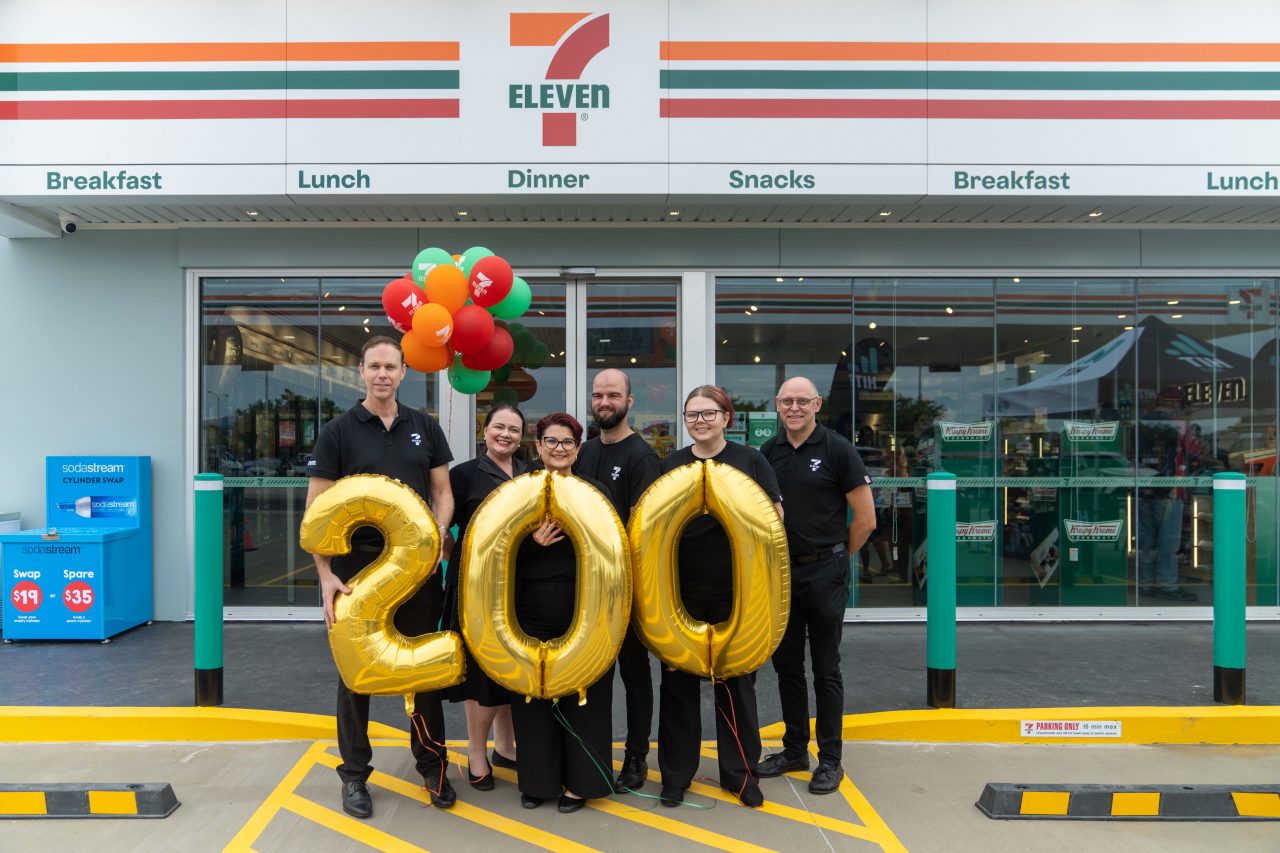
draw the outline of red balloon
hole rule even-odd
[[[492,316],[479,305],[465,305],[453,315],[454,330],[449,342],[451,347],[463,355],[477,352],[487,347],[494,335],[495,328]]]
[[[509,264],[499,256],[490,256],[479,259],[472,267],[469,280],[470,291],[475,304],[485,308],[495,305],[508,295],[512,287],[513,273]]]
[[[425,301],[423,292],[410,277],[406,276],[387,283],[382,295],[382,303],[386,314],[392,326],[402,333],[408,332],[412,327],[412,317]]]
[[[464,366],[476,370],[495,370],[503,366],[510,359],[513,349],[513,340],[505,328],[495,327],[491,340],[485,348],[472,353],[463,355],[462,360]]]
[[[506,382],[507,385],[516,391],[519,402],[526,402],[536,394],[538,386],[535,378],[522,368],[513,368]]]

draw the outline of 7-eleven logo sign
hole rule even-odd
[[[554,47],[544,77],[545,82],[508,84],[509,108],[542,110],[542,146],[575,146],[577,124],[588,119],[589,110],[609,109],[609,87],[604,84],[591,84],[579,82],[589,62],[609,45],[609,15],[585,13],[510,13],[510,44],[514,47]]]

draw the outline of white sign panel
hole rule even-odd
[[[1095,721],[1067,720],[1021,720],[1020,735],[1025,739],[1048,738],[1095,738],[1112,739],[1122,737],[1122,721],[1114,720]]]

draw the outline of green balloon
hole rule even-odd
[[[532,298],[531,290],[528,284],[520,277],[514,277],[510,292],[502,300],[488,309],[493,316],[499,318],[507,320],[513,320],[521,316],[528,311]]]
[[[464,273],[469,279],[472,268],[476,262],[485,257],[493,256],[495,253],[484,247],[477,246],[468,249],[462,254],[458,265]]]
[[[532,333],[525,329],[521,329],[519,332],[513,333],[513,361],[527,361],[530,355],[534,353],[539,343]]]
[[[546,344],[536,340],[534,345],[526,356],[525,363],[525,367],[529,369],[537,369],[541,367],[545,364],[550,352]]]
[[[436,247],[432,247],[423,250],[416,255],[411,266],[410,274],[414,282],[420,287],[424,287],[425,277],[435,265],[454,263],[452,255],[444,249]]]
[[[508,386],[500,385],[492,390],[492,403],[495,405],[504,403],[514,405],[518,403],[519,399],[516,390]]]
[[[492,372],[492,380],[496,383],[505,383],[509,378],[512,371],[512,365],[509,363]]]
[[[459,393],[471,395],[483,390],[489,384],[491,377],[491,372],[470,369],[463,365],[459,354],[448,370],[448,378],[451,385]]]

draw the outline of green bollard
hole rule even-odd
[[[927,481],[927,704],[935,708],[954,708],[956,688],[956,476],[945,471],[928,474]]]
[[[1239,473],[1218,473],[1213,476],[1213,520],[1214,668],[1213,678],[1214,700],[1219,703],[1239,705],[1245,704],[1246,680],[1246,477]]]
[[[194,541],[195,559],[194,582],[194,646],[195,706],[214,706],[223,704],[223,475],[214,473],[202,473],[195,476]]]

